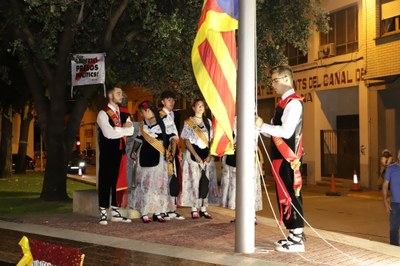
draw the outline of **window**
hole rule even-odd
[[[381,34],[382,36],[400,32],[400,1],[396,0],[381,0]]]
[[[305,56],[302,51],[290,44],[287,44],[285,50],[285,55],[287,56],[289,65],[291,65],[291,66],[300,64],[307,63],[308,59],[308,55],[306,52]]]
[[[358,10],[357,6],[353,6],[330,14],[330,22],[329,20],[330,31],[326,34],[320,32],[320,45],[325,45],[330,43],[334,43],[336,47],[336,55],[339,55],[354,52],[358,50]]]

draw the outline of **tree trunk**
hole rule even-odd
[[[50,104],[50,110],[48,114],[48,125],[46,129],[46,136],[45,140],[46,148],[46,156],[47,160],[46,164],[46,168],[41,195],[41,198],[48,201],[61,201],[68,200],[67,190],[66,189],[67,167],[67,151],[71,149],[71,147],[67,147],[66,142],[66,131],[64,118],[66,113],[65,90],[65,84],[67,83],[60,79],[58,84],[54,84],[54,88],[49,88],[52,93],[52,98]]]
[[[21,119],[20,134],[20,138],[18,148],[18,153],[15,168],[15,173],[18,174],[25,174],[26,172],[26,159],[25,159],[27,152],[27,147],[29,132],[30,124],[33,118],[32,111],[32,105],[31,103],[27,103],[25,107],[20,113]]]
[[[11,106],[8,108],[4,108],[1,119],[1,130],[0,153],[0,178],[10,178],[12,175],[12,148],[11,144],[12,136],[12,111]]]
[[[53,108],[49,118],[51,119],[50,126],[47,130],[46,147],[47,156],[46,169],[42,191],[41,198],[45,200],[69,200],[66,191],[67,163],[72,151],[74,141],[77,133],[79,132],[80,122],[86,109],[88,103],[87,99],[90,99],[95,93],[98,87],[99,86],[88,86],[81,88],[81,92],[76,101],[68,121],[64,121],[64,119],[58,119],[61,115],[63,108],[59,102],[58,104],[60,108]]]
[[[53,134],[52,132],[49,132],[48,137],[46,141],[46,159],[47,157],[46,167],[41,194],[41,199],[48,201],[64,201],[69,200],[67,193],[66,183],[67,173],[67,160],[66,158],[64,141],[58,139],[57,134]]]

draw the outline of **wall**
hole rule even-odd
[[[394,75],[400,75],[400,33],[388,36],[380,37],[380,6],[376,3],[380,1],[361,1],[366,4],[363,9],[366,19],[363,23],[365,23],[366,27],[365,31],[367,35],[366,38],[366,49],[365,56],[368,67],[368,71],[367,78],[374,79]]]

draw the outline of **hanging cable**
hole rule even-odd
[[[319,238],[329,246],[341,254],[362,265],[368,265],[346,253],[342,251],[336,247],[328,241],[312,227],[310,223],[302,216],[292,202],[291,201],[291,205],[297,213],[309,227]],[[282,227],[278,220],[275,212],[272,206],[272,203],[268,193],[264,177],[261,171],[260,172],[260,173],[269,204],[273,214],[275,220],[281,232],[285,239],[286,240],[288,239],[283,231]],[[270,164],[274,175],[276,176],[276,172],[272,165],[272,161],[267,150],[263,140],[261,136],[259,136],[260,141],[267,156],[267,158]],[[295,252],[306,261],[312,262],[312,261],[308,259],[298,252]],[[257,156],[257,162],[259,166],[259,170],[261,167]],[[327,265],[337,265],[335,264],[324,264]]]

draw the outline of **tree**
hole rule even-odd
[[[21,122],[20,123],[20,135],[18,149],[17,158],[15,164],[15,174],[26,174],[26,165],[27,167],[26,160],[27,148],[29,132],[30,125],[33,118],[33,104],[31,100],[27,100],[24,104],[20,109],[19,113]]]
[[[11,55],[4,50],[0,52],[0,63],[1,61],[0,70],[1,75],[0,82],[0,93],[2,96],[0,101],[1,125],[0,171],[0,178],[9,178],[12,174],[12,137],[13,118],[19,111],[25,103],[24,102],[29,100],[30,94],[24,81],[20,74],[22,69],[18,67],[16,58]],[[21,145],[21,152],[25,152],[23,155],[24,162],[25,162],[26,148],[26,138],[25,143]],[[20,133],[28,135],[28,128],[24,127],[25,131]]]
[[[69,106],[68,102],[70,54],[85,52],[106,52],[107,76],[109,80],[137,84],[156,94],[167,88],[172,88],[191,99],[200,95],[193,76],[190,58],[191,51],[203,0],[125,0],[118,1],[108,0],[66,0],[62,1],[50,0],[8,0],[0,3],[0,8],[7,29],[13,32],[14,36],[10,41],[10,48],[17,55],[32,93],[47,151],[47,164],[41,197],[46,200],[66,200],[66,165],[83,114],[90,100],[96,95],[101,95],[98,86],[77,87],[73,105]],[[261,1],[257,3],[261,18],[258,26],[260,39],[259,46],[261,50],[259,62],[266,66],[267,60],[274,63],[285,58],[278,46],[286,40],[302,48],[311,31],[304,26],[312,25],[315,21],[312,1],[293,4],[293,1]],[[302,18],[289,19],[292,14],[299,14]],[[297,27],[297,21],[306,21],[302,27]],[[288,5],[292,8],[291,12],[287,11]],[[277,26],[268,20],[273,19]],[[276,9],[275,4],[283,9]],[[279,11],[280,15],[273,13]]]
[[[0,153],[0,178],[7,178],[11,177],[12,168],[11,159],[11,149],[12,127],[12,108],[9,104],[4,108],[3,106],[1,121],[1,130]]]
[[[47,153],[47,162],[41,198],[47,200],[67,200],[66,187],[66,178],[67,162],[81,119],[90,99],[99,92],[98,85],[78,88],[71,108],[67,102],[69,85],[68,84],[70,53],[99,51],[106,52],[107,75],[117,81],[133,81],[155,92],[159,89],[173,86],[182,79],[177,76],[182,73],[180,65],[175,65],[175,75],[164,70],[174,62],[182,62],[187,66],[191,65],[184,61],[179,51],[174,53],[170,46],[187,48],[194,36],[194,27],[189,31],[185,31],[183,26],[194,25],[191,21],[187,23],[177,7],[192,9],[201,7],[200,1],[133,1],[125,0],[117,2],[105,0],[95,1],[53,1],[49,0],[35,1],[10,0],[2,3],[2,10],[7,10],[7,27],[13,30],[14,37],[11,41],[11,48],[19,58],[25,76],[31,89],[37,112],[41,131],[44,137]],[[190,67],[182,71],[190,74]],[[167,58],[174,61],[164,62]],[[158,49],[165,49],[166,54]],[[183,14],[189,14],[187,9]],[[186,35],[192,35],[188,39]],[[187,54],[188,50],[182,51]]]
[[[2,96],[1,105],[5,107],[3,115],[4,119],[3,124],[7,124],[2,129],[4,137],[2,140],[4,145],[0,153],[0,162],[4,160],[4,164],[0,163],[0,168],[2,171],[1,177],[10,177],[12,173],[12,159],[11,155],[12,151],[11,142],[13,138],[12,133],[13,119],[15,115],[20,115],[21,119],[20,126],[20,130],[18,152],[15,162],[15,173],[22,174],[26,172],[26,161],[25,157],[27,152],[27,147],[29,131],[29,127],[33,117],[32,113],[33,109],[33,103],[31,99],[31,94],[25,79],[21,77],[22,69],[18,63],[18,59],[10,53],[3,50],[1,54],[1,58],[3,73],[0,84],[0,92]]]

